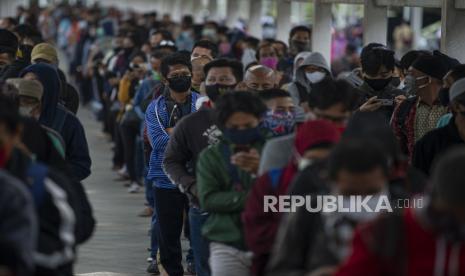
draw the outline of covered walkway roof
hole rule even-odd
[[[364,43],[377,42],[386,44],[387,37],[388,11],[389,7],[415,7],[440,8],[442,16],[441,25],[441,50],[446,53],[457,58],[462,62],[465,62],[465,33],[463,29],[465,25],[465,0],[267,0],[277,2],[277,38],[284,41],[288,40],[288,33],[291,27],[291,1],[314,3],[313,13],[313,49],[322,53],[329,61],[331,45],[331,5],[340,3],[364,5],[364,16],[363,20],[364,30]],[[169,13],[176,19],[185,14],[191,14],[199,20],[203,6],[201,0],[86,0],[87,4],[98,2],[104,6],[114,6],[124,9],[137,9],[145,11],[156,10],[162,13]],[[222,0],[227,1],[226,22],[231,27],[238,18],[248,19],[250,33],[255,36],[260,37],[262,33],[261,19],[263,4],[263,0]],[[27,4],[28,0],[0,0],[0,16],[13,15],[16,5]],[[218,0],[207,0],[211,19],[218,19]],[[239,6],[245,3],[248,7],[249,15],[241,14]]]

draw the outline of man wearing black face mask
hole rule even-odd
[[[415,92],[416,96],[408,99],[397,106],[392,116],[391,125],[402,149],[403,153],[412,158],[413,150],[415,143],[423,137],[428,132],[435,128],[440,117],[447,113],[448,108],[440,104],[439,97],[439,92],[442,85],[442,81],[448,70],[441,57],[422,55],[410,66],[408,78],[412,78],[415,84]]]
[[[151,103],[147,108],[145,120],[147,128],[147,133],[152,149],[147,177],[147,181],[153,181],[156,220],[159,224],[158,239],[160,243],[160,261],[167,273],[174,276],[183,275],[184,270],[181,263],[182,255],[180,240],[183,224],[183,218],[184,212],[187,208],[187,198],[164,172],[162,161],[169,140],[173,133],[173,128],[181,118],[196,111],[195,104],[199,97],[197,93],[191,92],[191,84],[192,68],[189,58],[182,54],[176,53],[163,58],[161,65],[162,82],[167,86],[164,94]]]
[[[209,249],[209,242],[201,235],[201,229],[208,217],[208,213],[200,209],[197,194],[197,190],[195,174],[195,166],[202,150],[218,142],[221,132],[217,126],[213,114],[213,110],[206,105],[214,107],[216,101],[221,95],[234,88],[243,78],[242,64],[236,61],[227,59],[217,59],[205,65],[204,70],[206,78],[206,91],[209,98],[209,102],[205,104],[203,108],[181,120],[174,130],[168,143],[163,163],[166,174],[188,197],[191,205],[189,212],[190,234],[191,243],[195,258],[195,270],[198,276],[209,275],[210,270],[208,265]]]
[[[251,255],[245,245],[242,226],[240,219],[241,213],[244,207],[246,198],[251,188],[258,169],[261,148],[264,143],[264,138],[260,130],[259,122],[266,111],[266,107],[259,98],[248,92],[232,92],[221,96],[216,103],[216,108],[215,112],[218,125],[223,133],[218,143],[204,150],[200,155],[196,170],[198,194],[201,208],[210,214],[202,229],[202,233],[210,242],[210,262],[212,275],[249,275]]]
[[[465,206],[463,198],[465,197],[465,187],[463,183],[463,172],[465,168],[465,150],[463,147],[451,151],[441,158],[434,169],[431,181],[432,191],[423,199],[423,203],[404,210],[381,216],[358,229],[353,238],[351,254],[335,275],[432,275],[434,270],[434,275],[465,275],[465,253],[463,249],[465,245]]]
[[[289,36],[289,52],[286,57],[282,57],[278,64],[278,70],[281,71],[291,79],[293,75],[293,71],[294,59],[299,53],[306,51],[311,51],[312,47],[311,43],[312,35],[312,30],[306,26],[300,25],[291,29]]]
[[[372,43],[368,45],[362,50],[361,59],[363,82],[359,88],[362,104],[360,107],[360,111],[377,111],[383,113],[386,118],[387,123],[390,119],[395,106],[395,105],[405,99],[404,93],[392,85],[395,63],[394,52],[379,44]]]

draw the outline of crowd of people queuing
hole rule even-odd
[[[465,65],[439,51],[410,50],[398,60],[392,50],[379,43],[366,44],[359,54],[349,45],[341,62],[332,63],[311,48],[312,29],[307,26],[295,26],[289,31],[289,41],[254,38],[240,23],[231,29],[211,20],[196,25],[192,16],[185,15],[180,23],[173,22],[168,14],[159,17],[156,12],[140,13],[100,7],[62,4],[53,8],[19,8],[16,16],[0,18],[0,275],[72,275],[77,248],[92,235],[95,222],[82,182],[90,175],[91,162],[83,126],[75,115],[81,103],[91,107],[113,145],[112,167],[126,184],[129,194],[145,191],[146,207],[140,215],[150,218],[148,273],[158,275],[161,267],[170,276],[189,274],[218,276],[256,275],[465,275],[465,186],[463,182],[465,161]],[[265,212],[265,196],[311,196],[338,195],[345,201],[354,195],[362,195],[372,207],[384,195],[394,204],[399,200],[423,198],[425,206],[405,206],[390,212],[309,212],[303,207],[289,213]],[[184,263],[181,244],[183,232],[189,241],[189,249]],[[61,71],[59,56],[67,58],[69,72]],[[124,246],[115,244],[115,250],[124,250]]]

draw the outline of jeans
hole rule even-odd
[[[222,243],[212,242],[210,244],[210,267],[211,265],[212,276],[235,276],[239,275],[244,276],[250,276],[250,271],[252,259],[252,253],[240,250],[231,246]]]
[[[195,267],[197,276],[210,276],[210,268],[208,263],[209,253],[209,241],[202,236],[201,230],[208,217],[208,213],[202,213],[202,211],[192,206],[189,211],[190,237],[192,249],[194,251],[195,259]]]
[[[159,188],[154,186],[154,191],[155,211],[157,215],[158,223],[158,237],[160,253],[160,261],[163,267],[170,276],[181,276],[185,273],[182,264],[181,236],[184,220],[183,218],[185,209],[188,203],[187,197],[177,189],[173,189]]]

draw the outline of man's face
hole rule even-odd
[[[254,71],[256,72],[250,72],[246,75],[246,79],[244,80],[247,87],[249,89],[253,91],[261,91],[273,88],[276,86],[276,80],[272,71],[268,73],[264,73],[259,71]]]
[[[224,85],[228,86],[237,84],[237,81],[230,67],[214,67],[209,70],[207,75],[205,79],[205,85],[209,86],[212,85],[218,84],[220,85]]]
[[[33,72],[29,72],[23,76],[24,79],[29,80],[35,80],[39,81],[39,80],[36,74],[32,73]]]
[[[0,19],[0,29],[12,30],[14,26],[11,24],[10,23],[8,19],[2,18],[4,19]]]
[[[367,195],[374,194],[378,193],[384,189],[388,180],[382,168],[381,167],[377,167],[369,171],[357,173],[351,172],[343,168],[337,175],[335,182],[336,189],[339,194],[347,196],[350,195]]]
[[[25,96],[20,96],[19,99],[19,108],[21,115],[34,118],[37,120],[39,119],[41,112],[41,104],[39,100],[37,99]]]
[[[195,47],[192,51],[191,55],[191,59],[203,56],[206,56],[210,58],[211,59],[213,59],[212,55],[211,50],[206,48],[200,47]]]
[[[234,112],[228,119],[225,124],[225,127],[229,129],[243,130],[246,129],[253,128],[257,127],[259,123],[259,119],[252,115],[252,114],[241,112]]]
[[[410,75],[417,80],[415,82],[416,94],[420,97],[421,97],[425,95],[431,91],[436,88],[431,77],[416,69],[410,66],[408,75]]]
[[[163,39],[162,35],[158,33],[156,34],[155,34],[151,36],[150,37],[150,46],[153,48],[155,48]]]
[[[11,64],[15,60],[13,60],[11,55],[7,53],[0,53],[0,69]]]
[[[271,46],[265,46],[261,48],[260,47],[259,58],[260,60],[264,58],[277,57],[277,51]]]
[[[268,109],[274,112],[294,112],[295,110],[295,106],[293,101],[291,97],[282,97],[280,98],[275,98],[266,102],[266,105]]]
[[[338,103],[326,109],[321,109],[315,108],[313,111],[317,119],[322,119],[330,121],[338,127],[345,127],[349,118],[351,114],[351,112],[346,109],[342,103]]]
[[[162,60],[154,57],[151,57],[150,60],[150,64],[153,71],[160,72],[161,61]]]
[[[291,40],[299,41],[307,43],[309,43],[311,38],[309,33],[305,31],[297,31],[291,38]]]
[[[125,39],[124,37],[123,43],[123,47],[128,49],[129,48],[133,48],[134,46],[134,41],[133,43],[132,39],[126,37]]]

